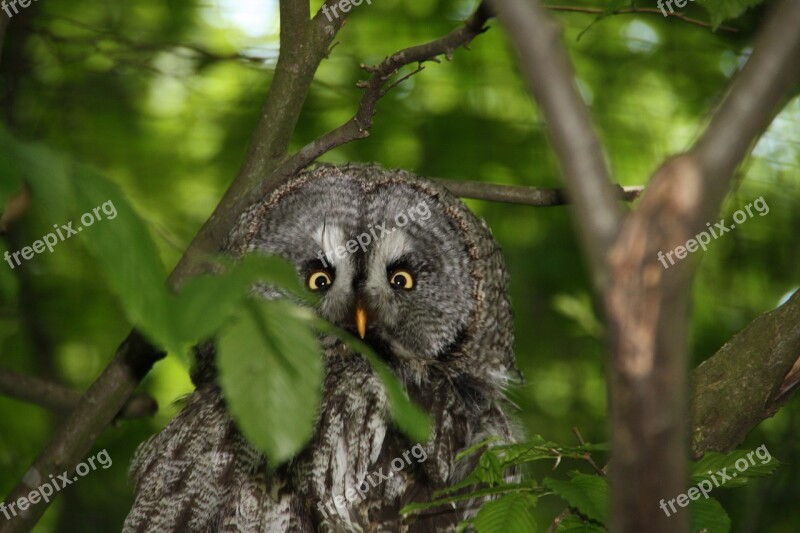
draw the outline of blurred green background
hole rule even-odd
[[[119,185],[149,227],[167,267],[171,268],[218,201],[242,161],[267,90],[278,53],[276,0],[242,0],[102,2],[97,0],[39,1],[12,18],[0,62],[0,116],[17,138],[42,143],[74,160],[89,164]],[[760,7],[729,23],[741,30],[735,33],[699,27],[655,14],[617,15],[599,20],[589,14],[557,13],[578,76],[580,89],[592,112],[616,180],[623,185],[644,184],[665,157],[687,148],[699,133],[730,80],[749,55],[753,32],[765,11]],[[497,22],[450,62],[431,63],[380,101],[371,137],[326,154],[324,162],[372,161],[429,176],[550,187],[560,185],[559,172],[541,117],[527,94],[514,56]],[[468,201],[471,208],[486,218],[505,251],[511,274],[511,295],[516,315],[517,357],[527,383],[513,394],[525,432],[566,444],[574,443],[573,425],[592,443],[608,440],[602,330],[590,300],[589,285],[567,208],[537,208]],[[690,349],[695,367],[756,316],[774,307],[800,285],[800,98],[795,97],[783,109],[738,175],[720,219],[763,195],[769,214],[755,217],[689,259],[700,263],[694,289]],[[85,389],[103,369],[130,328],[116,298],[83,244],[90,231],[14,270],[0,265],[0,365]],[[336,40],[338,44],[318,72],[292,143],[295,149],[351,117],[362,93],[354,84],[365,76],[358,63],[375,63],[396,50],[440,37],[473,12],[477,2],[457,0],[375,0],[355,8]],[[183,360],[172,356],[157,365],[141,387],[157,399],[161,409],[153,419],[120,422],[103,433],[92,453],[107,448],[114,466],[93,472],[63,492],[38,525],[36,531],[118,531],[133,498],[126,470],[136,446],[176,414],[175,401],[192,389]],[[752,433],[742,447],[766,446],[783,463],[776,474],[734,491],[714,491],[733,519],[733,531],[797,531],[800,490],[800,405],[794,401]],[[0,494],[6,495],[51,436],[59,417],[39,408],[0,396]],[[23,243],[34,241],[58,221],[37,203],[17,226]],[[548,524],[563,507],[558,501],[541,501],[537,523]],[[686,13],[706,21],[709,15],[691,3]],[[3,241],[0,252],[18,249]],[[570,4],[603,7],[599,1]]]

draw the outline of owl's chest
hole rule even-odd
[[[314,439],[300,460],[295,471],[296,478],[312,508],[320,519],[332,525],[350,530],[373,530],[370,526],[380,515],[384,521],[391,513],[396,517],[404,495],[420,476],[421,468],[420,462],[426,457],[422,445],[409,443],[390,426],[387,400],[382,384],[366,363],[351,360],[348,365],[340,362],[329,367],[323,393],[323,403]]]

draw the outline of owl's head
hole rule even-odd
[[[510,370],[514,373],[512,317],[506,294],[508,277],[500,250],[487,227],[458,200],[443,188],[418,179],[406,172],[385,170],[373,165],[349,165],[341,167],[323,166],[304,172],[280,187],[243,216],[231,239],[231,251],[237,254],[254,252],[279,255],[293,263],[306,289],[319,295],[318,313],[327,320],[364,338],[379,354],[397,364],[438,365],[505,381]]]

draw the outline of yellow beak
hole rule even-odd
[[[361,339],[364,339],[366,333],[367,321],[367,314],[364,308],[360,302],[357,305],[355,316],[356,325],[358,333]]]

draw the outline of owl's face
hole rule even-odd
[[[334,176],[317,176],[288,187],[273,205],[247,250],[280,255],[293,263],[306,288],[320,296],[318,312],[329,321],[362,337],[381,353],[394,355],[401,360],[419,358],[431,359],[456,352],[465,336],[473,305],[474,278],[467,244],[456,220],[436,196],[410,182],[401,180],[376,182],[341,174]]]

